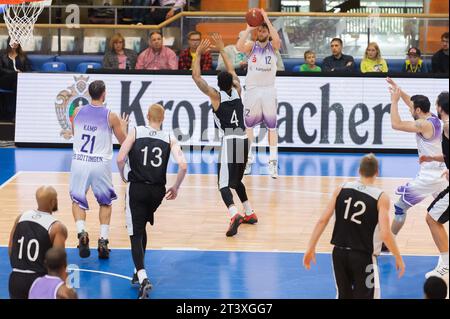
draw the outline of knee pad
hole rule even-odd
[[[395,205],[394,203],[395,213],[395,218],[394,216],[395,221],[403,223],[406,219],[407,214],[406,214],[408,209],[410,208],[407,204],[402,201],[398,201]]]

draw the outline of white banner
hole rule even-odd
[[[15,140],[19,143],[71,143],[70,117],[76,107],[89,102],[88,85],[91,81],[100,79],[105,81],[107,89],[106,103],[111,110],[119,114],[124,112],[131,113],[131,126],[144,124],[147,108],[154,103],[161,103],[166,109],[166,119],[163,129],[168,131],[179,129],[183,136],[182,145],[218,145],[212,114],[208,98],[199,91],[189,75],[141,75],[95,74],[89,75],[67,74],[30,74],[19,74]],[[380,78],[278,77],[277,83],[280,147],[399,149],[415,149],[416,145],[414,135],[392,130],[390,123],[390,98],[385,80]],[[422,94],[430,97],[433,113],[435,99],[440,92],[448,89],[449,79],[402,78],[396,80],[405,91],[411,94]],[[402,118],[406,120],[411,119],[408,109],[403,103],[400,108]],[[215,87],[217,81],[215,76],[204,76],[210,85]],[[267,145],[267,137],[263,133],[260,145]]]

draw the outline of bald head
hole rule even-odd
[[[38,210],[41,211],[50,213],[54,212],[58,210],[57,193],[55,189],[51,186],[42,186],[37,189],[36,194],[36,199],[38,206]]]
[[[163,106],[159,104],[154,104],[149,107],[147,117],[150,123],[162,124],[164,120],[164,115],[165,111]]]

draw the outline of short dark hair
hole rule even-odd
[[[440,93],[437,99],[437,105],[441,107],[443,111],[447,114],[449,114],[449,92],[445,91]]]
[[[360,164],[359,172],[361,176],[366,177],[373,177],[378,173],[379,169],[379,165],[378,160],[374,154],[372,153],[366,155],[361,159]]]
[[[156,31],[152,31],[150,34],[149,38],[150,38],[155,34],[157,34],[161,36],[162,37],[163,37],[162,32],[158,30],[154,30]]]
[[[425,297],[428,299],[445,299],[447,295],[447,285],[445,281],[441,278],[434,276],[432,276],[427,279],[424,284],[424,289]]]
[[[415,95],[411,97],[411,100],[413,103],[414,110],[415,109],[419,108],[422,112],[427,113],[431,112],[430,111],[431,105],[430,101],[427,96],[421,95]]]
[[[445,39],[449,39],[449,32],[446,32],[441,35],[441,40]]]
[[[190,36],[196,35],[200,35],[198,36],[202,37],[202,33],[198,31],[192,31],[187,34],[187,38],[189,39],[192,37]]]
[[[89,86],[89,93],[91,97],[93,100],[97,100],[101,98],[102,94],[106,91],[105,83],[104,82],[100,80],[95,80],[97,81],[93,81]]]
[[[304,55],[304,59],[306,60],[308,55],[312,55],[316,56],[316,53],[312,50],[309,50],[305,51]]]
[[[45,264],[48,270],[48,271],[52,271],[55,272],[67,267],[67,255],[65,249],[61,248],[51,248],[46,252],[45,259]]]
[[[259,26],[265,28],[268,30],[269,30],[269,27],[267,23],[265,22],[264,22]]]
[[[330,43],[337,42],[339,42],[341,46],[343,46],[343,42],[342,39],[338,38],[333,38]]]
[[[223,91],[228,92],[232,89],[233,85],[233,77],[231,73],[224,71],[223,71],[218,74],[218,85],[220,90]]]

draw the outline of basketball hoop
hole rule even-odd
[[[38,17],[46,5],[47,7],[51,1],[39,0],[0,0],[0,4],[4,4],[4,20],[8,30],[10,38],[10,45],[19,43],[22,47],[33,39],[33,29]]]

